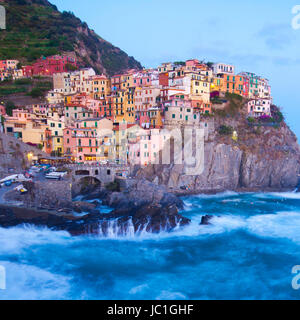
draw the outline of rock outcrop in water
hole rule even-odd
[[[213,216],[211,215],[206,215],[202,217],[201,220],[200,225],[211,225],[211,222],[210,222],[213,218]]]
[[[189,223],[189,219],[183,217],[178,214],[175,206],[163,208],[152,206],[146,207],[142,207],[133,211],[125,209],[104,215],[95,212],[79,217],[72,214],[60,213],[62,214],[46,211],[40,211],[28,208],[15,207],[0,205],[0,226],[5,228],[14,227],[20,225],[32,225],[42,227],[46,227],[50,229],[59,231],[63,230],[69,232],[72,236],[85,235],[95,235],[105,237],[124,237],[137,236],[149,233],[158,233],[163,231],[168,232],[185,225]]]
[[[190,223],[190,220],[182,216],[177,211],[183,207],[183,202],[173,194],[169,193],[165,187],[156,185],[146,180],[139,180],[131,181],[130,185],[123,192],[104,191],[99,196],[104,204],[116,209],[111,214],[106,217],[111,221],[101,223],[100,233],[106,235],[111,232],[113,227],[118,234],[118,229],[122,234],[122,228],[138,234],[145,232],[157,233],[161,231],[171,231],[178,227],[181,227]]]

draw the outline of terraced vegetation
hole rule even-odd
[[[121,72],[127,69],[136,68],[140,69],[142,65],[133,58],[100,37],[94,32],[88,28],[87,24],[76,17],[70,12],[66,12],[60,13],[55,6],[51,4],[46,0],[5,0],[4,5],[7,11],[7,29],[0,32],[0,59],[19,59],[23,64],[32,62],[42,56],[48,56],[65,52],[75,51],[82,67],[92,66],[97,72],[104,72],[110,75]]]

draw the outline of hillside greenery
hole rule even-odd
[[[0,100],[2,96],[3,97],[16,94],[22,93],[22,94],[30,96],[34,98],[43,97],[48,91],[53,89],[53,86],[51,81],[47,78],[40,78],[38,79],[19,79],[14,81],[12,80],[8,80],[1,82],[0,83]]]
[[[5,0],[4,5],[7,11],[7,30],[0,30],[0,59],[10,59],[15,58],[21,61],[22,64],[30,63],[42,56],[49,56],[66,52],[76,52],[81,66],[86,67],[91,66],[98,72],[103,71],[110,75],[121,72],[123,70],[133,68],[141,68],[141,64],[132,57],[128,57],[126,53],[101,38],[88,28],[87,24],[79,19],[71,12],[59,12],[56,7],[45,0]],[[84,55],[80,54],[83,51],[87,53]]]

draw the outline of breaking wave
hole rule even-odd
[[[0,299],[109,299],[142,299],[299,299],[298,293],[291,289],[291,266],[300,264],[300,197],[294,193],[272,194],[246,194],[226,193],[226,195],[185,197],[184,201],[188,209],[181,213],[190,218],[192,224],[167,232],[163,227],[158,234],[151,234],[146,224],[135,232],[132,220],[121,226],[118,220],[106,221],[106,225],[99,225],[99,234],[95,236],[86,236],[72,237],[66,232],[28,226],[22,226],[6,229],[0,228],[0,264],[7,269],[7,290],[0,290]],[[202,217],[208,214],[214,215],[210,225],[200,225]]]

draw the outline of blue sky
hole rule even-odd
[[[199,0],[116,0],[112,1],[96,0],[75,1],[71,0],[49,0],[61,10],[71,11],[84,21],[102,37],[136,58],[146,67],[154,67],[163,62],[195,58],[216,62],[225,62],[235,64],[238,71],[251,71],[268,78],[272,86],[274,103],[282,107],[288,123],[300,139],[300,89],[300,30],[294,30],[291,25],[292,17],[292,8],[300,2],[295,0],[276,1],[266,0],[262,1],[254,0],[248,1],[222,0],[216,0],[212,2]]]

